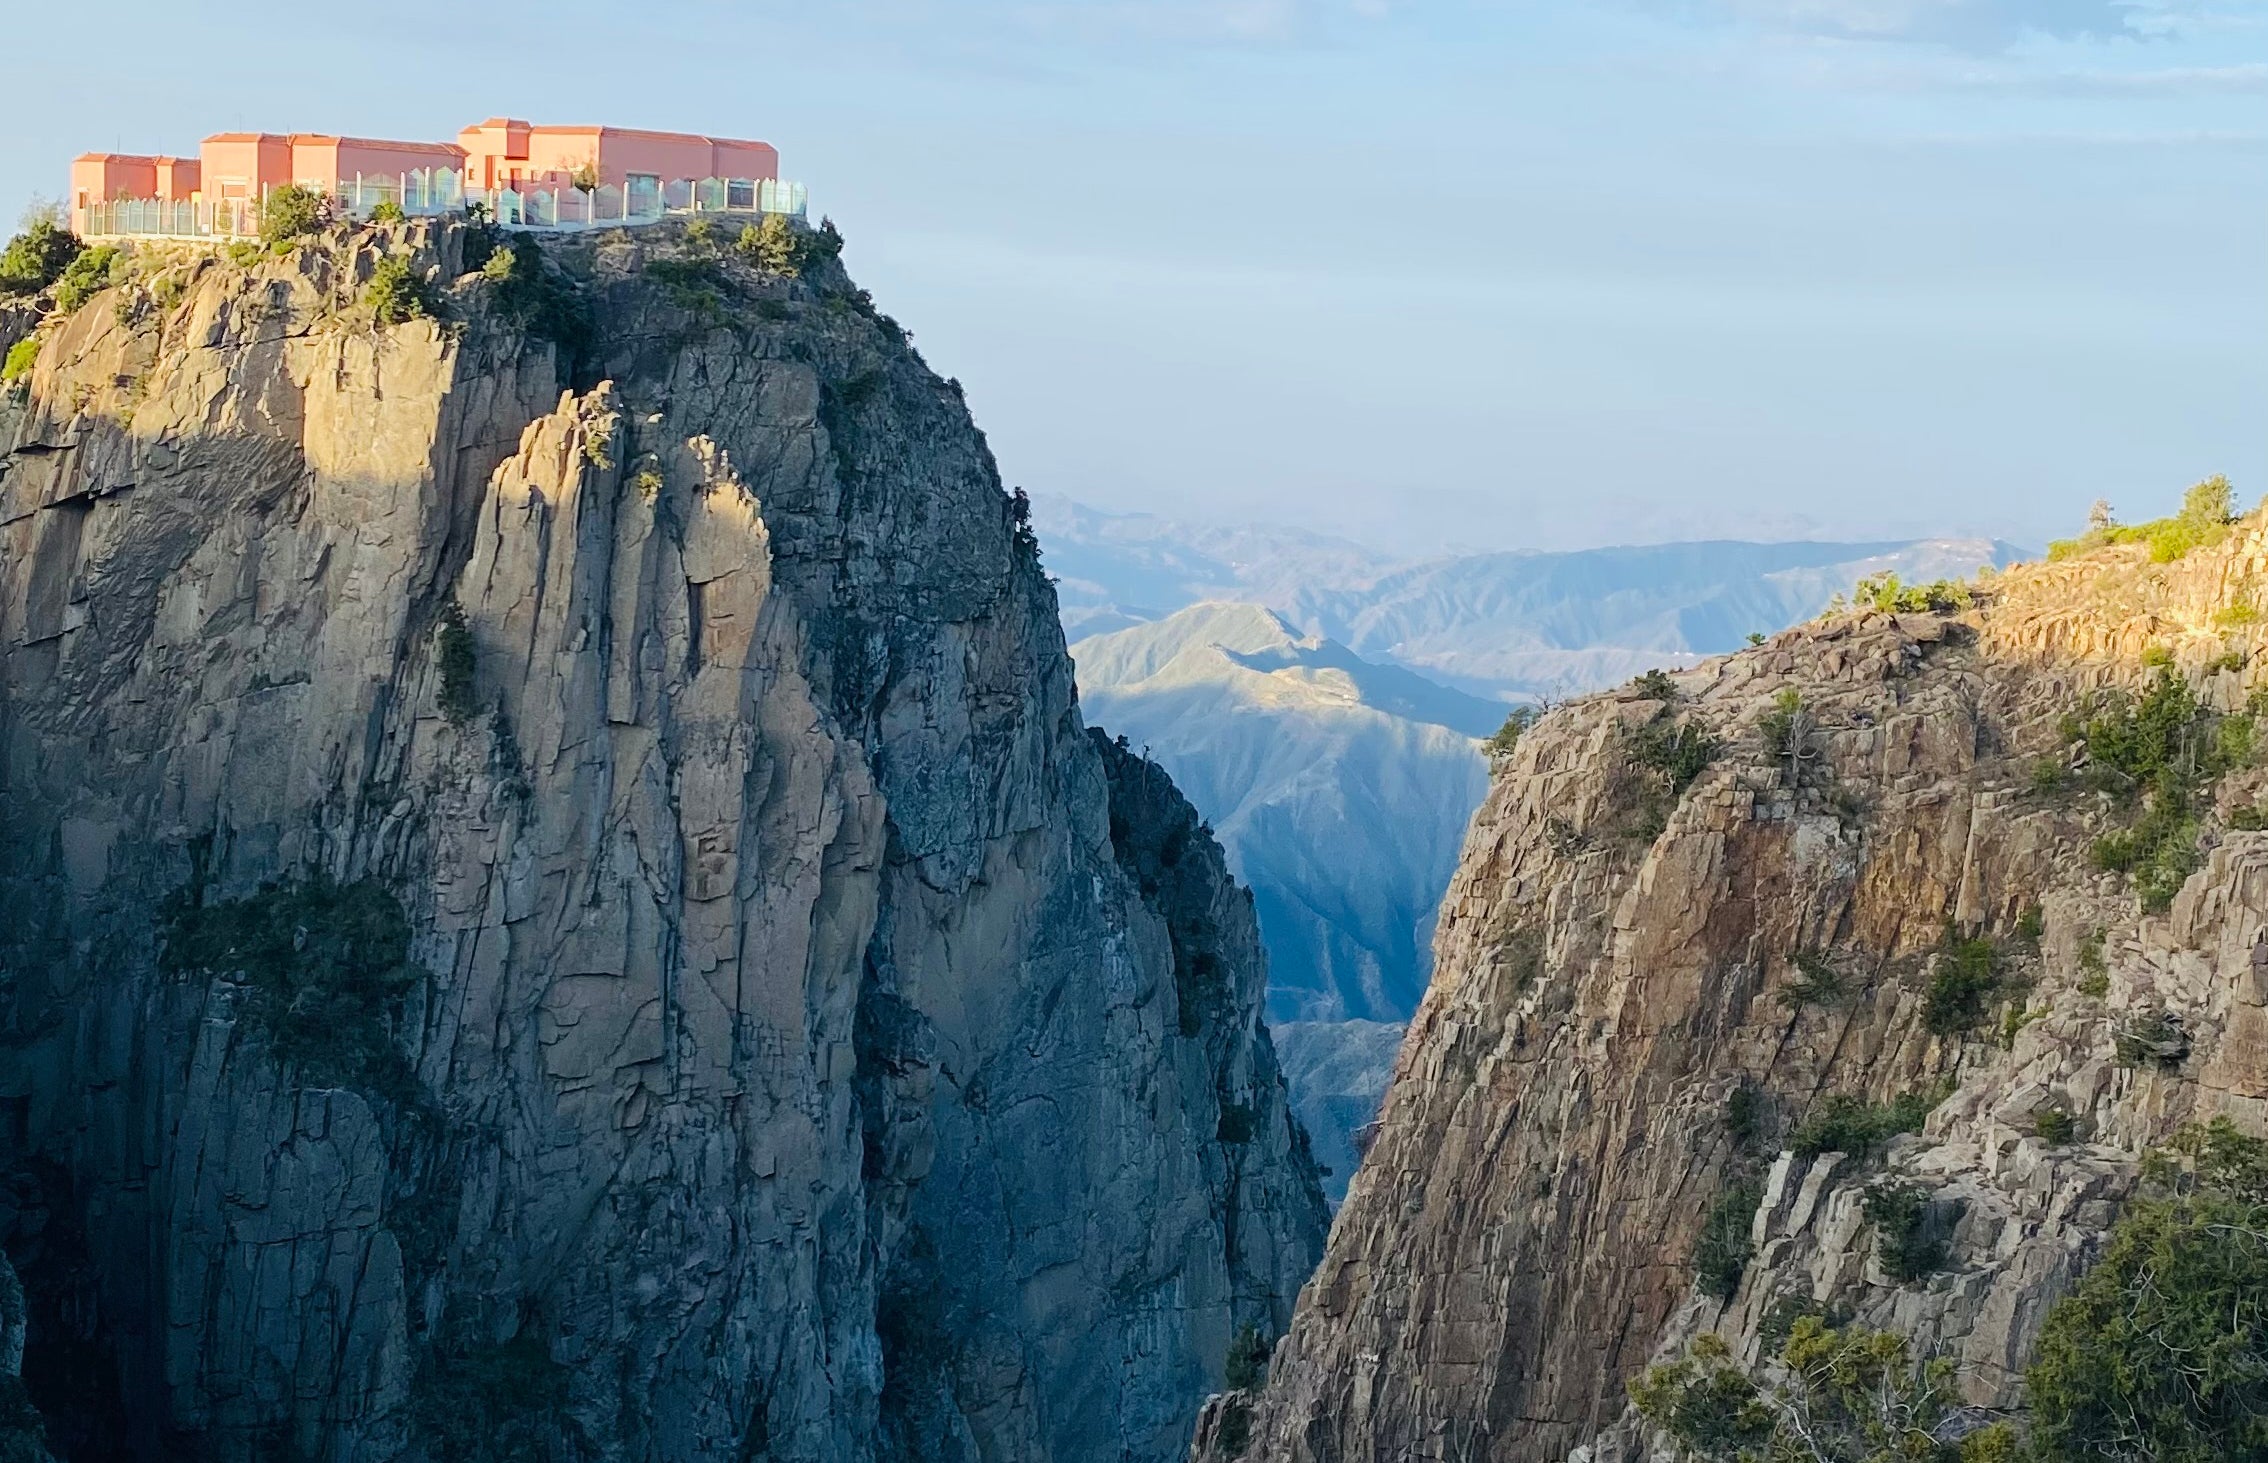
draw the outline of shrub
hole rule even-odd
[[[1860,606],[1893,613],[1958,613],[1972,607],[1975,598],[1968,586],[1959,582],[1941,579],[1925,585],[1905,585],[1894,572],[1861,579],[1853,592],[1853,601]]]
[[[413,1383],[412,1413],[424,1428],[434,1463],[543,1463],[552,1458],[578,1455],[560,1447],[558,1433],[575,1428],[568,1411],[571,1372],[551,1355],[549,1345],[529,1331],[501,1343],[435,1346],[423,1359]]]
[[[0,297],[36,294],[61,278],[65,270],[86,248],[76,236],[50,218],[34,218],[0,253]]]
[[[1719,753],[1722,744],[1696,719],[1676,720],[1664,710],[1632,733],[1629,749],[1632,762],[1659,777],[1673,800],[1679,799]]]
[[[1272,1345],[1266,1335],[1255,1325],[1247,1323],[1238,1328],[1227,1351],[1223,1377],[1229,1390],[1252,1391],[1265,1383]]]
[[[687,244],[698,250],[707,251],[715,246],[715,230],[713,222],[705,218],[696,218],[685,225],[684,236]]]
[[[2052,1105],[2043,1105],[2033,1111],[2033,1136],[2048,1146],[2063,1146],[2072,1141],[2076,1132],[2076,1122],[2072,1115],[2060,1108]]]
[[[373,224],[384,225],[404,222],[407,216],[400,204],[392,199],[381,199],[371,210],[368,221]]]
[[[1234,1103],[1223,1103],[1220,1108],[1216,1129],[1216,1140],[1227,1145],[1249,1145],[1256,1130],[1255,1114],[1250,1106]]]
[[[2268,1456],[2268,1142],[2245,1136],[2223,1117],[2207,1127],[2187,1127],[2146,1165],[2147,1188],[2113,1226],[2102,1259],[2047,1314],[2026,1384],[2042,1458],[2151,1460],[2155,1463],[2229,1463]]]
[[[631,486],[643,503],[650,505],[657,501],[665,485],[664,477],[654,466],[648,465],[640,468],[631,478]]]
[[[2188,489],[2181,510],[2173,516],[2138,525],[2120,525],[2110,521],[2107,511],[2098,512],[2087,533],[2076,539],[2051,542],[2048,556],[2053,562],[2108,545],[2138,542],[2147,544],[2152,562],[2175,562],[2197,547],[2216,544],[2225,539],[2235,518],[2232,487],[2224,476],[2215,476]]]
[[[1742,1276],[1753,1253],[1750,1237],[1756,1209],[1763,1195],[1760,1187],[1748,1179],[1728,1185],[1715,1196],[1709,1208],[1692,1258],[1698,1287],[1706,1294],[1720,1301],[1728,1301],[1737,1293]]]
[[[711,320],[722,317],[725,293],[732,288],[730,280],[715,261],[707,258],[660,258],[649,261],[644,268],[645,274],[663,285],[672,300],[681,307],[702,318]]]
[[[830,220],[824,220],[818,230],[802,228],[786,215],[766,214],[760,223],[743,227],[734,246],[764,271],[792,279],[817,263],[838,257],[842,246],[841,236]]]
[[[1484,745],[1484,750],[1493,759],[1503,759],[1513,755],[1521,737],[1537,718],[1535,707],[1519,706],[1512,709],[1502,726]]]
[[[1962,1035],[1974,1030],[2002,989],[2000,953],[1992,940],[1982,937],[1963,939],[1949,928],[1933,962],[1931,978],[1925,994],[1923,1014],[1927,1029],[1940,1036]]]
[[[2107,965],[2104,953],[2107,932],[2097,927],[2079,942],[2076,959],[2083,976],[2077,987],[2082,994],[2099,999],[2107,994],[2109,986]]]
[[[1876,1259],[1885,1273],[1901,1284],[1915,1282],[1943,1266],[1949,1246],[1932,1217],[1932,1205],[1927,1191],[1915,1185],[1885,1183],[1872,1186],[1864,1195],[1863,1210],[1876,1235]]]
[[[1536,926],[1523,926],[1506,931],[1497,941],[1497,954],[1513,992],[1523,991],[1543,974],[1546,945],[1546,930]]]
[[[1900,1095],[1887,1104],[1876,1104],[1854,1094],[1834,1094],[1820,1100],[1790,1136],[1790,1148],[1800,1156],[1811,1157],[1826,1152],[1841,1152],[1859,1160],[1869,1156],[1892,1137],[1919,1131],[1942,1098],[1941,1094],[1912,1093]]]
[[[1835,1463],[1885,1463],[1909,1459],[1934,1463],[1944,1452],[1937,1439],[1955,1409],[1952,1366],[1943,1360],[1914,1361],[1904,1338],[1893,1333],[1832,1328],[1818,1315],[1796,1318],[1769,1377],[1761,1382],[1736,1367],[1726,1342],[1712,1333],[1697,1338],[1682,1361],[1651,1367],[1628,1387],[1633,1402],[1646,1421],[1670,1435],[1688,1455],[1721,1463],[1801,1459]]]
[[[1665,671],[1655,667],[1633,679],[1631,689],[1643,699],[1665,702],[1675,702],[1679,695],[1676,685]]]
[[[328,222],[329,202],[316,190],[292,183],[274,190],[263,200],[259,224],[259,237],[272,251],[283,252],[299,239],[316,233]]]
[[[246,898],[207,904],[195,885],[165,903],[160,967],[171,974],[217,976],[238,980],[249,988],[241,1008],[248,1023],[263,1035],[277,1061],[307,1086],[346,1086],[398,1101],[412,1100],[416,1085],[391,1033],[400,1001],[421,976],[408,960],[410,927],[398,901],[374,879],[342,885],[321,876],[300,883],[270,883]]]
[[[120,250],[114,246],[103,245],[87,249],[75,256],[57,281],[54,294],[56,309],[66,314],[73,313],[105,289],[124,282],[127,276],[127,263]]]
[[[2044,907],[2035,904],[2025,908],[2019,916],[2014,928],[2014,939],[2036,950],[2044,937],[2045,931]]]
[[[531,236],[523,233],[495,245],[478,269],[488,283],[491,302],[498,313],[534,337],[553,342],[572,363],[587,353],[593,343],[595,324],[588,301],[570,280],[548,267],[542,248]]]
[[[1845,995],[1845,983],[1823,952],[1800,950],[1790,955],[1789,961],[1798,972],[1798,977],[1779,992],[1779,1001],[1793,1009],[1813,1005],[1833,1005]]]
[[[0,363],[0,384],[11,384],[29,377],[36,364],[40,349],[40,340],[36,337],[28,337],[13,344],[9,349],[4,361]]]
[[[428,317],[432,312],[432,302],[424,281],[414,270],[406,256],[390,256],[379,261],[364,294],[365,303],[370,306],[378,323],[382,325],[397,325],[412,319]]]
[[[439,707],[452,723],[461,726],[478,711],[475,687],[476,655],[474,640],[461,607],[452,601],[443,608],[436,632],[436,655],[440,684],[437,700]]]
[[[2168,1012],[2152,1012],[2135,1017],[2120,1026],[2114,1034],[2114,1050],[2117,1062],[2125,1067],[2139,1067],[2149,1062],[2169,1068],[2178,1066],[2189,1055],[2190,1043],[2179,1021]]]
[[[1752,1148],[1763,1138],[1770,1115],[1765,1093],[1744,1080],[1727,1095],[1723,1119],[1726,1129],[1738,1148],[1744,1150]]]
[[[1802,783],[1820,760],[1821,754],[1815,740],[1817,721],[1796,689],[1789,687],[1778,692],[1771,707],[1757,721],[1758,730],[1767,758],[1782,770],[1790,786]]]

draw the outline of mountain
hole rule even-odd
[[[1058,498],[1035,499],[1035,520],[1072,640],[1157,620],[1203,600],[1244,601],[1274,609],[1303,634],[1327,636],[1373,662],[1395,663],[1493,700],[1564,696],[1623,680],[1646,669],[1689,664],[1816,614],[1866,575],[1890,572],[1909,582],[1969,577],[1981,566],[2012,563],[2023,551],[2002,541],[1961,538],[1899,542],[1677,543],[1552,553],[1494,552],[1400,563],[1357,544],[1295,529],[1194,525],[1145,515],[1110,515]]]
[[[1261,1017],[1263,964],[1250,896],[1166,775],[1082,724],[1051,587],[967,408],[844,274],[824,233],[799,235],[800,270],[782,275],[677,224],[549,240],[425,222],[350,226],[243,256],[129,248],[85,306],[0,314],[0,346],[33,369],[0,393],[0,1236],[25,1297],[0,1296],[0,1343],[61,1458],[840,1463],[901,1459],[1167,1463],[1244,1328],[1279,1329],[1319,1250],[1327,1213]],[[381,261],[407,268],[424,314],[386,324],[366,299]]]
[[[1890,1396],[1919,1455],[2018,1456],[2002,1423],[2036,1426],[2044,1457],[2255,1457],[2263,1443],[2259,1316],[2268,1304],[2268,1145],[2259,1141],[2268,1104],[2268,762],[2256,738],[2268,676],[2268,513],[2081,553],[2000,573],[1960,612],[1835,614],[1691,669],[1553,708],[1499,762],[1443,906],[1436,975],[1401,1049],[1377,1133],[1264,1380],[1208,1405],[1196,1457],[1372,1463],[1420,1457],[1625,1463],[1701,1452],[1853,1457],[1876,1451],[1833,1407],[1870,1419]],[[2201,1387],[2195,1356],[2248,1358]],[[1908,1388],[1899,1350],[1946,1389]],[[1827,1372],[1861,1382],[1829,1398]]]
[[[1433,924],[1467,824],[1488,783],[1478,740],[1501,725],[1504,709],[1390,665],[1374,665],[1328,639],[1301,635],[1274,612],[1249,604],[1202,603],[1150,624],[1083,639],[1075,649],[1083,710],[1092,721],[1164,767],[1213,825],[1235,872],[1250,886],[1269,957],[1268,1015],[1278,1026],[1293,1105],[1312,1136],[1334,1199],[1358,1160],[1351,1133],[1373,1117],[1401,1024],[1415,1008],[1430,975]]]
[[[1212,823],[1237,873],[1251,886],[1271,958],[1269,1016],[1276,1021],[1406,1020],[1426,986],[1434,909],[1488,775],[1476,740],[1501,723],[1501,709],[1394,667],[1371,665],[1331,641],[1300,635],[1275,614],[1258,606],[1208,603],[1190,607],[1157,623],[1084,639],[1074,649],[1083,710],[1094,723],[1160,763]]]

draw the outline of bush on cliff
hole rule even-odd
[[[4,361],[0,363],[0,385],[10,385],[29,377],[36,364],[40,349],[39,339],[35,336],[18,341],[10,347]]]
[[[2194,549],[2224,541],[2235,518],[2232,487],[2225,476],[2216,476],[2192,486],[2185,495],[2182,509],[2174,515],[2137,525],[2120,525],[2111,520],[2107,505],[2098,505],[2088,531],[2078,538],[2050,543],[2049,560],[2058,561],[2104,546],[2136,542],[2147,543],[2153,563],[2175,562]]]
[[[2222,1118],[2185,1129],[2146,1165],[2146,1191],[2115,1224],[2102,1258],[2048,1314],[2027,1380],[2038,1457],[2050,1463],[2107,1460],[2135,1463],[2234,1463],[2268,1457],[2268,1141],[2244,1135]]]
[[[304,882],[269,884],[245,898],[207,903],[195,886],[168,901],[162,912],[161,968],[171,974],[221,977],[246,986],[240,1010],[248,1024],[263,1035],[278,1062],[295,1073],[301,1085],[349,1087],[391,1100],[410,1101],[415,1093],[414,1078],[396,1045],[392,1030],[402,998],[420,977],[409,961],[409,924],[398,901],[374,879],[342,885],[320,875]]]
[[[104,245],[85,250],[74,257],[56,282],[54,298],[57,310],[65,314],[73,313],[103,290],[126,279],[126,261],[118,248]]]
[[[390,256],[377,263],[363,297],[380,325],[396,325],[432,315],[432,302],[425,284],[405,256]]]
[[[299,239],[318,232],[328,220],[328,202],[319,191],[296,184],[274,189],[263,202],[259,222],[259,237],[273,250],[281,253]]]
[[[84,251],[84,245],[74,234],[51,218],[34,218],[0,253],[0,297],[35,294],[59,280],[67,267]]]

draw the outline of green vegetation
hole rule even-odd
[[[436,654],[440,683],[437,701],[440,708],[453,724],[462,725],[478,711],[475,687],[476,655],[475,642],[461,607],[452,601],[443,607],[436,633]]]
[[[697,218],[685,224],[684,237],[688,245],[698,251],[706,252],[714,248],[716,243],[714,222],[705,218]]]
[[[1946,1240],[1933,1220],[1929,1192],[1913,1184],[1881,1183],[1868,1188],[1863,1201],[1864,1214],[1876,1233],[1876,1258],[1884,1273],[1902,1284],[1914,1282],[1941,1268],[1949,1252]]]
[[[285,253],[300,239],[318,233],[328,221],[329,203],[319,191],[293,183],[272,191],[262,203],[259,224],[259,236],[272,252]]]
[[[2178,1020],[2165,1012],[2151,1012],[2133,1018],[2122,1024],[2114,1034],[2114,1052],[2119,1065],[2139,1068],[2147,1063],[2169,1068],[2176,1067],[2189,1055],[2190,1043]]]
[[[532,236],[522,233],[494,245],[478,267],[489,288],[492,305],[499,314],[534,337],[554,343],[571,364],[580,360],[592,348],[596,327],[590,305],[574,283],[548,265],[542,249]],[[477,251],[473,241],[467,240],[468,262]]]
[[[1497,941],[1497,956],[1514,994],[1524,990],[1543,974],[1546,943],[1546,930],[1537,926],[1523,926],[1506,931]]]
[[[1844,980],[1822,951],[1798,950],[1787,957],[1799,976],[1778,992],[1778,999],[1787,1006],[1798,1009],[1813,1005],[1832,1005],[1840,1001],[1847,992]]]
[[[1232,1390],[1252,1390],[1264,1384],[1272,1348],[1268,1337],[1255,1325],[1247,1323],[1239,1327],[1229,1346],[1224,1367],[1226,1386]]]
[[[1923,585],[1905,585],[1894,572],[1862,578],[1851,595],[1855,607],[1894,613],[1957,613],[1971,608],[1974,602],[1973,592],[1965,583],[1942,579]]]
[[[1669,816],[1694,781],[1719,755],[1721,744],[1698,717],[1679,718],[1671,704],[1665,704],[1649,720],[1623,731],[1621,742],[1623,757],[1610,771],[1603,794],[1603,832],[1638,842],[1651,843],[1666,828]]]
[[[824,220],[816,231],[799,226],[785,214],[766,214],[760,223],[743,227],[734,247],[766,272],[793,279],[816,264],[839,256],[843,239],[830,220]]]
[[[0,384],[12,384],[29,377],[35,366],[41,348],[39,340],[35,335],[16,342],[8,350],[4,362],[0,362]]]
[[[2081,994],[2098,999],[2107,995],[2109,987],[2107,964],[2104,953],[2108,933],[2099,927],[2091,930],[2078,944],[2077,960],[2082,976],[2077,988]]]
[[[169,899],[163,911],[162,967],[168,974],[228,978],[248,987],[239,1009],[250,1026],[264,1037],[275,1058],[305,1086],[347,1086],[400,1104],[415,1101],[415,1080],[392,1035],[400,1001],[421,977],[408,958],[410,927],[399,903],[381,884],[369,879],[343,885],[321,876],[299,883],[272,883],[242,899],[207,904],[197,884]]]
[[[2236,1463],[2268,1456],[2268,1142],[2243,1135],[2224,1117],[2207,1126],[2185,1128],[2146,1168],[2148,1187],[2113,1227],[2102,1258],[2048,1314],[2027,1380],[2037,1456],[2043,1460],[2130,1460],[2139,1463]]]
[[[1817,717],[1804,703],[1800,693],[1791,686],[1778,692],[1771,707],[1758,719],[1757,726],[1768,759],[1780,769],[1790,786],[1802,786],[1822,764],[1822,753],[1816,741]]]
[[[1738,1149],[1747,1151],[1757,1146],[1764,1137],[1770,1116],[1766,1096],[1761,1090],[1744,1080],[1728,1094],[1722,1121]]]
[[[12,238],[0,256],[0,297],[35,294],[56,282],[84,249],[83,243],[56,219],[37,216],[28,221],[23,231]]]
[[[113,285],[124,283],[128,276],[126,258],[116,246],[103,245],[87,249],[75,256],[56,282],[54,297],[57,310],[65,314],[74,313],[95,296]]]
[[[2036,950],[2042,942],[2046,930],[2044,908],[2037,903],[2025,908],[2020,914],[2014,927],[2013,936],[2019,942]]]
[[[1484,743],[1484,749],[1491,759],[1502,759],[1512,756],[1522,735],[1539,718],[1536,708],[1528,706],[1515,706],[1496,733]]]
[[[369,222],[376,225],[386,225],[404,222],[407,216],[399,203],[390,199],[381,199],[372,209],[369,215]]]
[[[1677,687],[1665,671],[1657,668],[1646,671],[1631,682],[1631,689],[1643,699],[1665,702],[1675,702],[1679,697]]]
[[[1932,962],[1931,977],[1925,993],[1923,1013],[1926,1028],[1939,1036],[1963,1036],[1978,1027],[2003,990],[2002,955],[1996,943],[1985,937],[1963,938],[1949,926]]]
[[[1220,1107],[1216,1130],[1216,1140],[1224,1144],[1239,1146],[1249,1144],[1256,1130],[1256,1119],[1253,1109],[1248,1105],[1224,1102]]]
[[[1826,1152],[1840,1152],[1863,1160],[1895,1136],[1920,1131],[1930,1113],[1947,1094],[1942,1091],[1902,1094],[1886,1104],[1874,1104],[1855,1094],[1833,1094],[1820,1100],[1791,1134],[1788,1145],[1800,1156],[1810,1157]]]
[[[653,259],[644,266],[644,274],[662,285],[674,303],[706,322],[714,323],[724,319],[726,298],[734,289],[731,279],[714,259],[703,257]]]
[[[2043,1105],[2033,1111],[2033,1135],[2042,1143],[2052,1147],[2068,1145],[2076,1135],[2076,1121],[2070,1113],[2054,1105]]]
[[[1682,1361],[1653,1367],[1629,1386],[1631,1397],[1644,1419],[1676,1440],[1684,1456],[1721,1463],[2006,1463],[2015,1441],[2005,1428],[1985,1428],[1952,1445],[1938,1440],[1959,1406],[1950,1361],[1912,1359],[1905,1338],[1889,1332],[1831,1328],[1818,1314],[1794,1320],[1768,1380],[1760,1383],[1735,1365],[1725,1341],[1712,1333],[1697,1338]]]
[[[2129,874],[2145,909],[2163,912],[2200,860],[2197,848],[2201,797],[2222,774],[2251,761],[2260,704],[2234,715],[2221,716],[2202,707],[2187,680],[2163,662],[2139,700],[2119,692],[2094,699],[2060,724],[2064,739],[2085,745],[2087,785],[2122,802],[2143,799],[2143,814],[2128,828],[2097,839],[2089,854],[2096,869]]]
[[[577,1455],[559,1450],[560,1434],[574,1426],[567,1416],[570,1370],[552,1357],[549,1346],[536,1335],[526,1331],[502,1343],[436,1346],[423,1359],[412,1385],[412,1404],[436,1463],[548,1463],[552,1458]]]
[[[397,325],[413,319],[430,317],[433,312],[433,303],[424,280],[414,271],[408,258],[403,256],[389,256],[377,262],[363,299],[372,308],[377,324]]]
[[[2181,510],[2173,516],[2137,525],[2120,525],[2111,520],[2106,506],[2099,504],[2088,532],[2078,538],[2050,543],[2049,558],[2053,562],[2109,545],[2139,542],[2147,544],[2152,562],[2175,562],[2196,548],[2216,544],[2225,539],[2237,516],[2233,510],[2233,490],[2225,476],[2215,476],[2188,489]]]
[[[1750,1238],[1755,1212],[1763,1194],[1760,1186],[1752,1179],[1743,1178],[1720,1190],[1709,1206],[1693,1257],[1697,1285],[1704,1293],[1722,1302],[1734,1297],[1753,1251]]]

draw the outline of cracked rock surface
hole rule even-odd
[[[47,324],[28,390],[0,400],[0,1229],[29,1294],[25,1376],[66,1453],[359,1462],[463,1457],[468,1432],[531,1457],[620,1460],[1150,1460],[1178,1456],[1238,1325],[1279,1330],[1323,1240],[1324,1208],[1258,1012],[1266,977],[1248,901],[1170,783],[1082,727],[1050,588],[962,401],[827,259],[784,279],[667,227],[548,246],[547,279],[588,303],[589,334],[545,325],[467,267],[482,243],[460,226],[344,231],[259,262],[138,254],[134,280]],[[219,909],[279,887],[382,888],[406,917],[414,977],[382,1034],[406,1079],[322,1084],[276,1054],[245,971],[173,969],[161,952],[182,901]],[[385,251],[406,252],[443,297],[443,317],[375,327],[358,292]],[[1114,831],[1187,823],[1168,878],[1114,844]]]
[[[2013,1408],[2042,1314],[2094,1257],[2146,1150],[2186,1121],[2226,1114],[2253,1133],[2268,1124],[2268,834],[2252,830],[2265,776],[2257,766],[2221,778],[2201,816],[2198,865],[2164,911],[2146,911],[2125,879],[2090,864],[2093,839],[2132,820],[2108,800],[2040,775],[2074,756],[2058,721],[2093,693],[2149,682],[2148,651],[2166,652],[2206,705],[2233,713],[2260,683],[2257,595],[2268,573],[2268,531],[2257,516],[2174,564],[2153,564],[2139,544],[1989,578],[1981,608],[1958,615],[1838,614],[1671,678],[1673,699],[1644,684],[1574,702],[1541,719],[1497,772],[1443,908],[1436,979],[1402,1047],[1377,1136],[1262,1389],[1216,1398],[1201,1421],[1193,1456],[1340,1463],[1670,1459],[1627,1408],[1625,1382],[1710,1329],[1753,1362],[1793,1308],[1895,1329],[1955,1363],[1968,1405]],[[1884,1273],[1862,1207],[1866,1187],[1886,1178],[1920,1188],[1948,1246],[1942,1267],[1905,1284]],[[1869,1154],[1796,1153],[1790,1129],[1836,1095],[1935,1102],[1923,1126]],[[1949,937],[1992,941],[2001,982],[1973,1031],[1934,1033],[1925,1017],[1926,992]],[[1694,721],[1723,744],[1682,795],[1649,805],[1633,765],[1634,732],[1663,718]],[[1696,1287],[1693,1256],[1712,1204],[1738,1184],[1753,1185],[1752,1258],[1722,1303]],[[1729,1118],[1740,1088],[1756,1113],[1746,1141]],[[1802,719],[1792,742],[1775,718],[1791,692]],[[1820,969],[1836,989],[1800,997]]]

